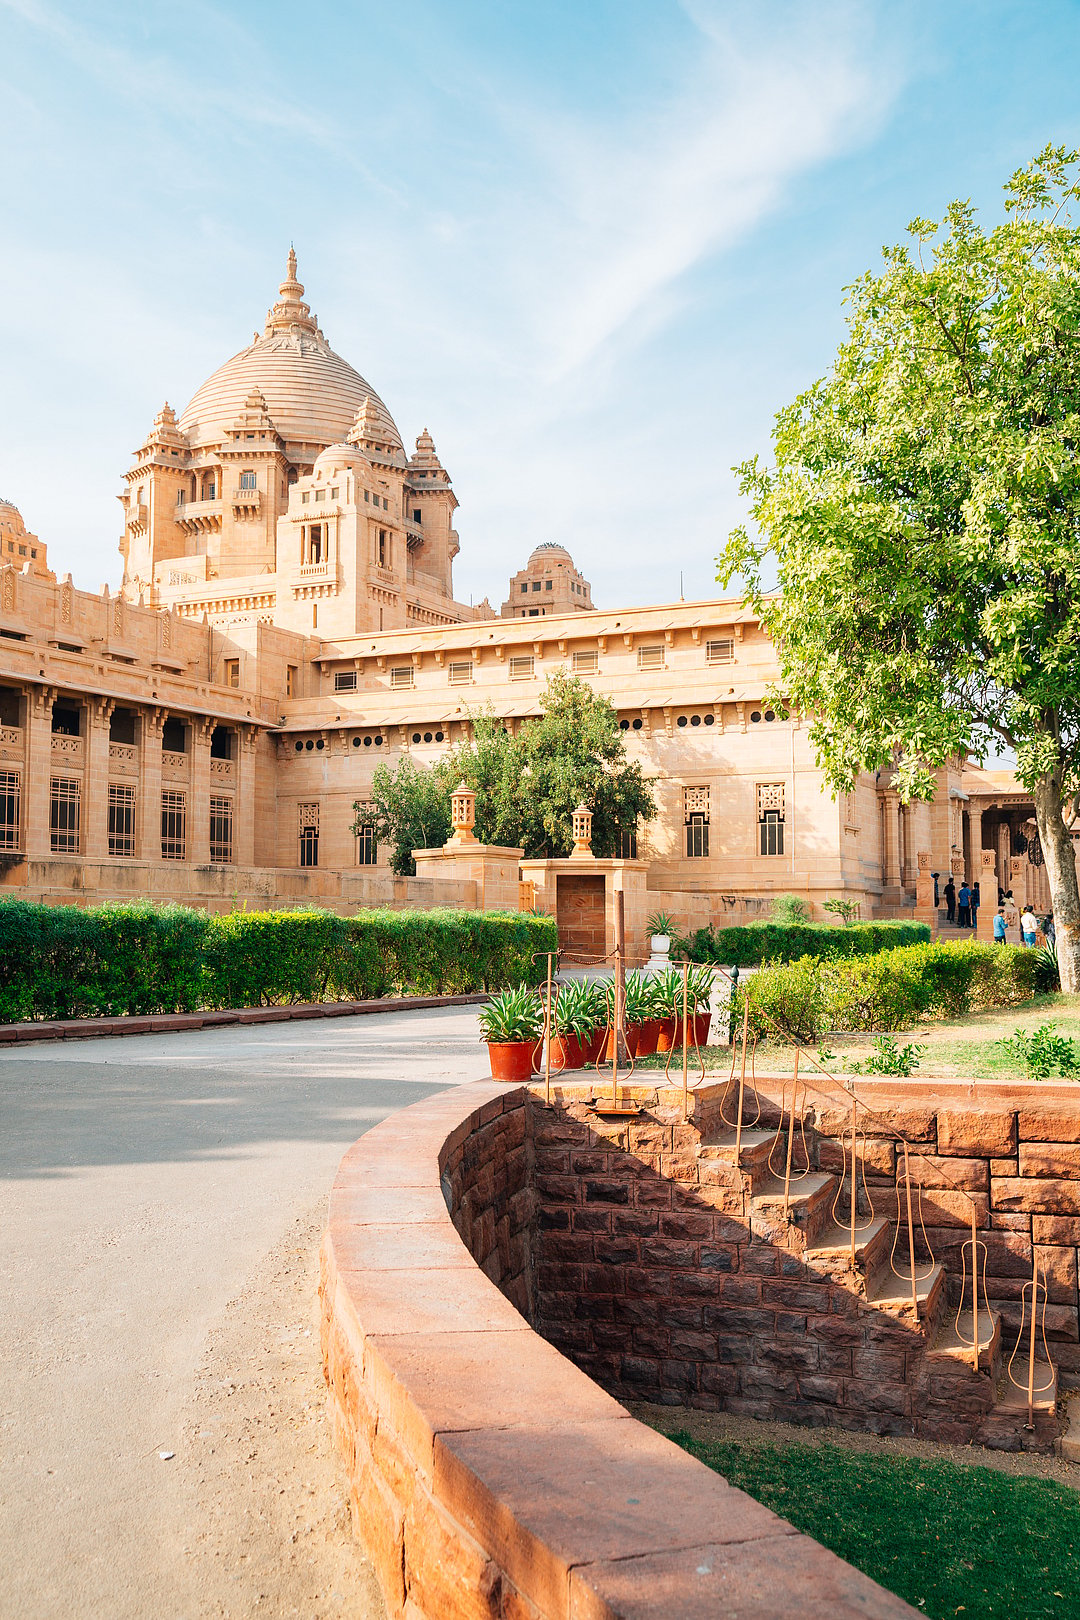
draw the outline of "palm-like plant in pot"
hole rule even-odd
[[[627,1046],[631,1056],[640,1057],[656,1052],[660,1021],[655,1015],[655,999],[652,978],[637,972],[626,974],[624,1012]]]
[[[580,1068],[588,1060],[587,1055],[592,1036],[603,1021],[603,1011],[598,1007],[593,985],[587,979],[574,979],[560,986],[553,1013],[554,1030],[551,1045],[551,1069],[560,1071]]]
[[[651,952],[654,957],[667,955],[675,932],[675,925],[672,917],[661,909],[648,916],[646,926],[650,939]]]
[[[653,990],[657,1015],[661,1021],[656,1050],[663,1052],[682,1045],[682,1023],[684,1008],[684,976],[680,969],[672,968],[654,976]],[[691,1044],[703,1045],[707,1040],[711,1020],[710,1005],[713,986],[713,971],[708,967],[689,963],[686,976],[686,1010],[689,1022],[688,1039]]]
[[[488,1045],[492,1079],[521,1083],[527,1081],[533,1072],[534,1060],[539,1054],[543,1025],[543,1006],[535,990],[526,984],[501,990],[479,1010],[481,1037]]]

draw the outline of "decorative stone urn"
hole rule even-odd
[[[652,934],[650,938],[650,957],[644,968],[645,973],[658,973],[671,966],[670,955],[671,936],[664,934]]]

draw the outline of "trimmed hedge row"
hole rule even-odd
[[[119,904],[87,909],[7,901],[0,903],[0,1022],[94,1016],[113,1016],[344,999],[363,1000],[394,994],[462,994],[539,980],[542,971],[535,954],[557,949],[555,919],[531,914],[492,914],[449,910],[415,911],[372,910],[344,918],[320,909],[214,915],[173,905]]]
[[[746,984],[752,1022],[761,1036],[775,1035],[777,1025],[802,1042],[816,1042],[828,1031],[898,1031],[929,1018],[959,1018],[971,1012],[1018,1004],[1034,995],[1039,967],[1033,951],[1017,947],[967,941],[901,947],[868,957],[829,961],[806,956],[789,963],[776,962],[765,967]]]
[[[727,966],[756,966],[768,962],[793,960],[804,957],[827,960],[872,955],[888,949],[930,942],[931,930],[927,924],[902,921],[865,922],[842,926],[825,923],[777,923],[765,921],[730,927],[705,927],[695,932],[687,943],[689,958],[696,962]]]

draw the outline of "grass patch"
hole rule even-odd
[[[1061,1620],[1080,1611],[1075,1574],[1080,1546],[1080,1496],[1054,1481],[1012,1476],[986,1468],[893,1455],[870,1455],[828,1445],[749,1445],[736,1441],[700,1442],[681,1430],[669,1435],[677,1444],[933,1620]]]
[[[1056,1034],[1080,1040],[1080,997],[1057,993],[1039,995],[1023,1005],[973,1014],[947,1023],[917,1024],[895,1036],[898,1046],[913,1040],[920,1048],[917,1078],[956,1078],[1004,1081],[1027,1081],[1027,1071],[1015,1056],[998,1044],[1019,1028],[1030,1034],[1042,1024],[1053,1022]],[[839,1075],[847,1074],[847,1063],[864,1060],[871,1053],[871,1034],[840,1034],[826,1036],[823,1044],[837,1055],[828,1067]],[[794,1048],[778,1042],[762,1041],[757,1047],[756,1066],[761,1072],[791,1072]],[[731,1061],[730,1048],[714,1046],[702,1049],[707,1069],[728,1071]],[[666,1057],[637,1059],[637,1067],[645,1069],[663,1068]],[[681,1053],[673,1054],[669,1075],[681,1079]],[[700,1068],[697,1052],[690,1050],[691,1075]]]

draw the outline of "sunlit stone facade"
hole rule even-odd
[[[328,345],[307,305],[293,254],[262,334],[206,381],[179,417],[165,404],[124,477],[121,584],[96,596],[49,572],[45,548],[10,504],[0,502],[0,873],[7,891],[53,900],[148,895],[213,906],[312,899],[344,910],[359,904],[484,903],[475,881],[429,861],[415,880],[394,879],[372,838],[352,834],[353,802],[369,799],[374,769],[407,756],[429,765],[469,733],[472,715],[490,707],[511,729],[538,712],[543,682],[558,668],[580,676],[614,703],[630,754],[654,780],[660,815],[648,828],[625,828],[615,867],[643,874],[649,900],[685,925],[759,914],[779,892],[857,899],[865,915],[932,914],[932,872],[1006,880],[1019,896],[1045,901],[1045,875],[1030,858],[1030,803],[1010,778],[960,768],[942,772],[935,804],[902,807],[884,773],[836,800],[823,787],[804,720],[768,699],[778,672],[773,647],[752,612],[733,599],[601,610],[562,540],[540,545],[512,578],[502,610],[461,604],[453,595],[456,495],[427,430],[410,452],[380,395]]]

